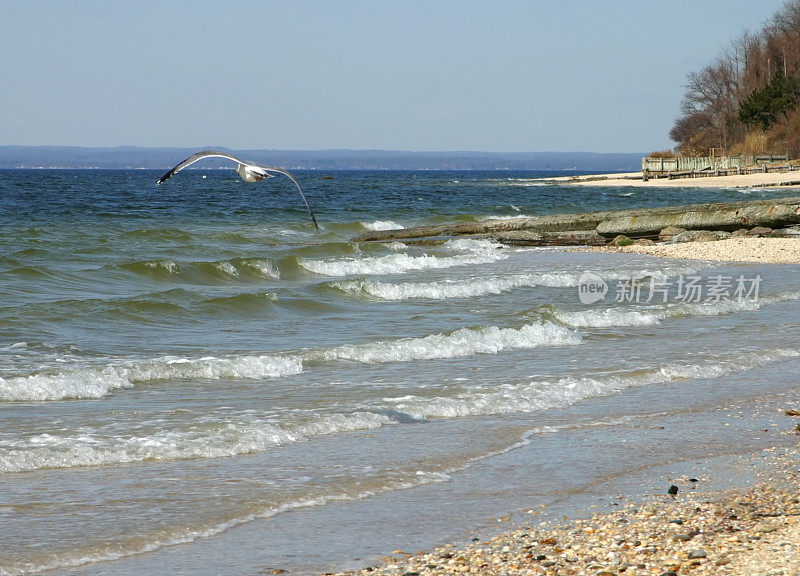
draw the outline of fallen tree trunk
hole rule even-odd
[[[599,224],[596,230],[602,236],[613,237],[619,234],[624,234],[631,237],[656,234],[661,230],[669,226],[693,230],[719,230],[730,231],[758,226],[776,228],[800,222],[800,198],[787,198],[789,199],[689,206],[658,212],[643,211],[636,215],[624,215],[609,219]]]
[[[733,230],[758,226],[774,228],[800,223],[800,197],[789,198],[738,202],[592,212],[573,214],[558,214],[510,219],[460,223],[382,231],[371,231],[354,238],[355,242],[404,240],[423,238],[465,236],[481,236],[511,243],[546,244],[594,244],[603,242],[601,237],[613,237],[620,234],[632,237],[656,235],[669,225],[690,230]]]

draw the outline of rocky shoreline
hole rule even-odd
[[[353,238],[353,242],[388,241],[434,241],[447,238],[468,236],[491,239],[513,245],[580,245],[601,246],[611,244],[623,245],[638,240],[642,242],[723,239],[734,235],[785,236],[797,233],[796,226],[800,225],[800,197],[767,200],[676,206],[567,214],[557,214],[498,220],[492,220],[369,232]]]
[[[694,491],[699,479],[681,478],[645,503],[621,503],[618,511],[560,524],[528,524],[500,534],[488,540],[473,539],[473,543],[465,547],[443,546],[431,552],[412,555],[398,549],[380,565],[355,571],[340,572],[336,576],[427,576],[468,573],[495,576],[572,575],[612,576],[643,575],[677,576],[681,574],[737,575],[752,574],[776,576],[796,575],[800,569],[800,465],[797,448],[785,453],[772,453],[766,472],[761,472],[758,484],[747,488],[710,493]]]

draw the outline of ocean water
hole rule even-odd
[[[367,230],[552,213],[789,196],[785,189],[703,190],[545,187],[529,179],[561,173],[463,172],[298,172],[322,230],[316,233],[289,180],[246,184],[232,171],[187,170],[157,188],[155,171],[0,171],[0,574],[42,573],[121,574],[127,573],[256,574],[277,567],[300,573],[358,565],[403,544],[427,546],[483,528],[494,515],[547,505],[586,493],[602,481],[680,461],[741,454],[787,442],[786,437],[752,432],[777,428],[775,406],[797,397],[800,362],[800,266],[719,264],[544,248],[507,247],[483,239],[453,239],[434,246],[400,242],[355,244],[349,239]],[[606,297],[588,304],[580,299],[587,272],[607,285]]]

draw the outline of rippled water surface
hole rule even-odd
[[[244,184],[233,171],[187,170],[158,188],[149,171],[0,171],[0,573],[21,574],[53,569],[100,573],[148,573],[177,556],[188,573],[218,572],[208,558],[226,558],[226,573],[255,573],[277,561],[294,570],[319,570],[333,559],[387,552],[378,526],[401,533],[415,522],[427,522],[432,541],[486,520],[500,506],[512,507],[567,490],[578,491],[609,474],[613,461],[654,467],[677,458],[678,447],[692,458],[734,450],[737,437],[708,424],[741,404],[794,394],[800,366],[800,266],[716,264],[536,248],[506,247],[483,239],[452,239],[434,247],[397,242],[353,243],[350,238],[369,230],[561,212],[784,196],[785,190],[647,190],[542,186],[528,180],[548,173],[408,172],[297,173],[323,230],[316,232],[289,180]],[[699,302],[682,299],[677,280],[696,277],[706,290],[719,277],[731,280],[730,296]],[[670,288],[665,296],[639,302],[618,298],[615,289],[629,279]],[[611,288],[605,300],[582,305],[578,285],[585,270],[603,278]],[[298,527],[333,526],[313,550],[297,537]],[[760,278],[758,297],[733,298],[735,283]],[[549,463],[529,470],[532,459]]]

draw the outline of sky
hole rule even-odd
[[[227,147],[234,149],[361,149],[516,152],[553,151],[646,152],[673,147],[667,134],[677,116],[687,74],[712,62],[724,47],[746,30],[757,30],[783,4],[783,0],[672,0],[668,2],[564,0],[318,0],[209,1],[81,0],[68,1],[0,0],[0,53],[4,54],[0,90],[0,145],[26,145]]]

